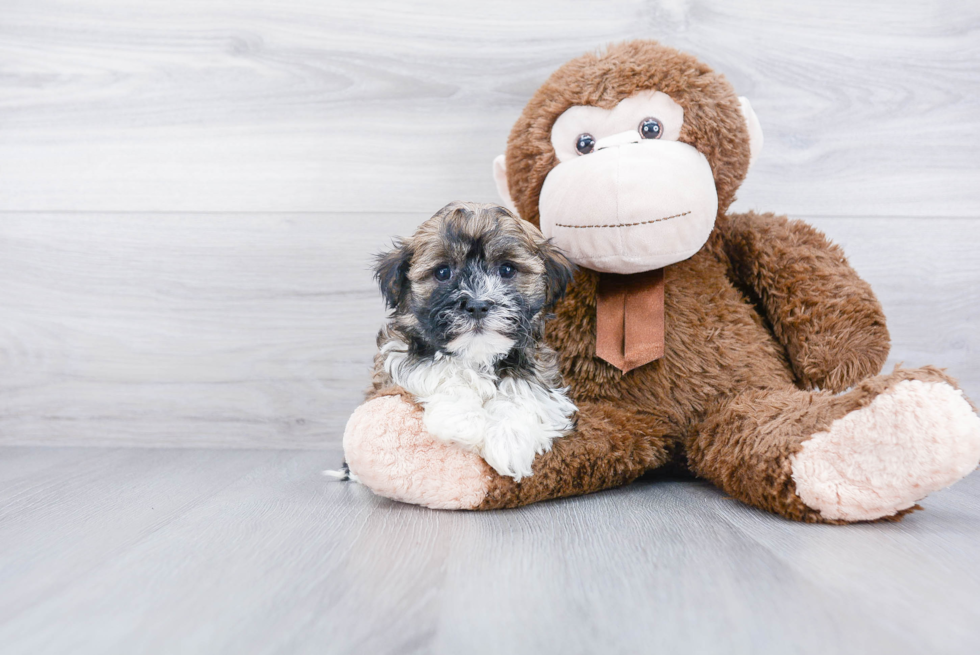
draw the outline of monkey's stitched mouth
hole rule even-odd
[[[615,228],[639,226],[661,222],[685,216],[692,213],[689,209],[688,211],[670,216],[651,220],[631,223],[609,224],[577,225],[555,223],[555,227],[560,227],[577,229],[596,228]]]

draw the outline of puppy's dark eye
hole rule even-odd
[[[663,125],[657,118],[649,117],[643,120],[638,127],[638,130],[642,138],[647,139],[657,139],[661,138],[663,131]]]
[[[440,282],[444,282],[450,280],[452,276],[452,270],[450,266],[446,265],[440,265],[435,269],[433,274],[436,280]]]
[[[514,277],[518,271],[514,265],[507,263],[500,265],[499,270],[500,277],[507,279]]]
[[[578,153],[582,155],[591,153],[593,151],[595,144],[595,139],[590,133],[583,133],[577,137],[576,144],[576,149]]]

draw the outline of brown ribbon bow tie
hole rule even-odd
[[[664,268],[651,271],[628,275],[605,273],[600,273],[597,295],[596,355],[625,373],[644,364],[654,361],[664,355]]]

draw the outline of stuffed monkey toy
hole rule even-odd
[[[518,481],[498,474],[477,455],[435,440],[424,432],[420,409],[400,388],[376,388],[351,417],[343,440],[350,473],[379,495],[436,508],[471,509],[504,508],[616,487],[667,464],[680,465],[746,504],[798,521],[840,523],[900,517],[916,508],[917,501],[971,473],[980,461],[980,419],[953,379],[935,367],[901,368],[880,376],[890,345],[884,315],[869,285],[856,274],[838,247],[809,225],[769,213],[728,213],[736,192],[763,142],[759,123],[748,102],[737,97],[726,79],[693,57],[652,41],[633,41],[574,59],[557,70],[531,98],[510,134],[506,151],[493,165],[499,192],[520,217],[537,226],[580,267],[546,329],[546,340],[559,356],[562,375],[578,411],[575,429],[534,460],[533,474]]]

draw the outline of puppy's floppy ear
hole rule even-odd
[[[568,285],[573,279],[576,267],[557,246],[548,239],[540,243],[539,250],[544,264],[546,277],[546,307],[550,308],[564,297]]]
[[[397,307],[408,286],[408,273],[413,253],[410,247],[404,240],[396,239],[393,243],[393,250],[376,256],[375,276],[387,307],[393,309]]]

